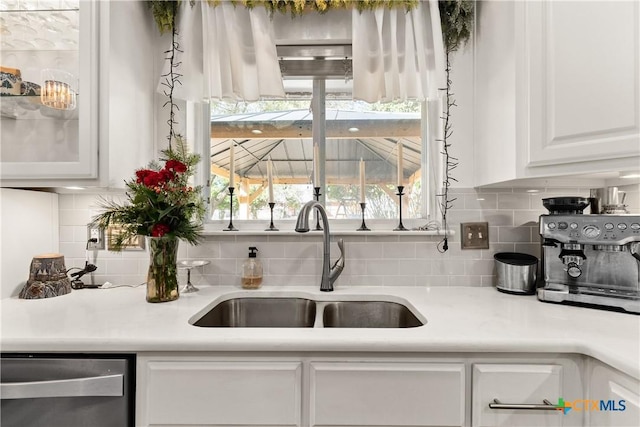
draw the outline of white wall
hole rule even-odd
[[[17,295],[28,279],[30,270],[30,264],[33,257],[38,254],[59,252],[58,195],[53,193],[1,188],[0,193],[0,298],[4,298]]]

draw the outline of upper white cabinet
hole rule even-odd
[[[571,174],[632,170],[640,168],[640,34],[640,3],[624,1],[571,2],[567,1],[509,2],[480,2],[478,8],[476,32],[474,36],[475,72],[475,184],[481,186],[525,178],[549,177]]]
[[[47,22],[66,18],[78,25],[59,25],[60,36],[32,40],[30,46],[3,40],[1,66],[21,70],[23,79],[42,85],[41,68],[63,69],[77,77],[77,107],[73,110],[53,109],[42,104],[39,96],[2,96],[0,179],[2,186],[43,187],[81,186],[122,188],[135,169],[145,165],[156,155],[156,104],[160,102],[156,89],[164,57],[159,35],[145,1],[124,2],[76,1],[76,8],[66,9],[73,1],[58,2],[66,8],[61,11],[49,10],[16,12],[2,11],[3,18],[22,16]],[[74,49],[70,37],[74,35],[78,42]],[[16,19],[17,29],[23,30]],[[44,2],[33,1],[36,6]]]
[[[49,9],[38,1],[3,2],[0,14],[2,18],[2,44],[0,48],[0,64],[2,68],[2,95],[0,99],[1,179],[29,179],[36,178],[57,179],[63,177],[85,179],[97,177],[98,153],[98,103],[98,11],[95,2],[77,1],[51,2],[57,8]],[[52,85],[57,86],[50,92],[44,89]],[[56,102],[48,102],[56,96]]]

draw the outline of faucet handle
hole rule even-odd
[[[339,277],[343,270],[345,266],[344,247],[344,242],[342,238],[337,241],[338,248],[340,249],[340,256],[331,268],[329,276],[330,283],[332,283]]]

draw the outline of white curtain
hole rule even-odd
[[[178,72],[183,75],[174,91],[174,98],[197,101],[209,98],[254,101],[267,97],[285,97],[277,54],[272,21],[264,7],[257,7],[251,10],[239,5],[235,7],[227,1],[213,8],[204,1],[196,1],[193,7],[186,1],[181,3],[178,23],[180,48],[184,51],[176,59],[181,62]],[[445,87],[445,60],[437,0],[422,0],[416,9],[407,12],[403,9],[379,9],[374,11],[352,12],[353,78],[353,98],[371,102],[415,99],[420,100],[437,98],[439,88]],[[169,64],[165,63],[165,74]]]
[[[235,7],[230,2],[223,2],[218,7],[205,7],[203,11],[205,76],[208,76],[207,83],[208,95],[213,98],[243,99],[249,101],[255,101],[263,97],[284,97],[284,90],[276,50],[271,21],[265,8],[256,6],[252,11],[239,5]]]
[[[353,52],[353,98],[370,102],[404,100],[413,99],[417,100],[434,99],[438,96],[438,89],[445,87],[445,56],[437,0],[424,0],[419,2],[419,6],[408,13],[401,9],[378,9],[374,11],[352,12],[353,36],[352,44]]]

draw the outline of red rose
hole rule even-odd
[[[143,179],[143,184],[148,187],[154,187],[158,185],[161,179],[161,177],[159,173],[155,171],[148,171],[148,172]]]
[[[170,231],[170,229],[168,225],[160,223],[161,224],[155,224],[152,229],[151,235],[154,237],[161,237],[163,236]]]
[[[183,163],[177,160],[169,160],[166,162],[165,169],[173,171],[177,173],[182,173],[186,172],[187,168],[187,166]]]
[[[159,172],[159,182],[167,182],[171,180],[173,178],[174,174],[174,173],[166,169],[164,169]]]
[[[135,172],[137,178],[136,181],[138,183],[143,183],[146,176],[149,176],[147,175],[153,171],[146,169],[142,169]]]

